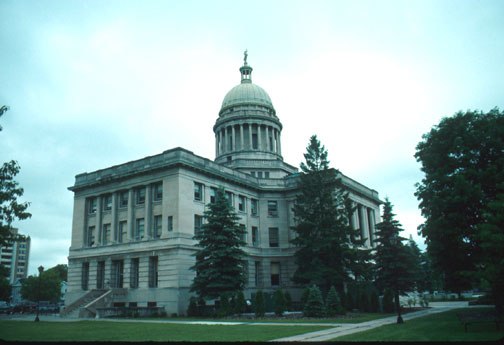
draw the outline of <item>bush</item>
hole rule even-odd
[[[280,316],[282,316],[285,310],[285,299],[283,291],[281,289],[277,289],[274,294],[274,309],[275,315]]]
[[[241,314],[245,312],[246,308],[246,304],[244,295],[242,291],[239,291],[236,295],[234,306],[234,312],[237,314]]]
[[[190,298],[189,304],[187,310],[187,316],[191,317],[195,316],[199,316],[199,309],[197,303],[197,298],[193,296],[193,297]]]
[[[345,312],[340,299],[338,295],[334,286],[331,286],[326,298],[326,314],[329,316],[334,316],[338,314],[344,314]]]
[[[321,317],[325,315],[324,304],[323,300],[322,295],[319,288],[314,285],[310,290],[309,296],[303,312],[305,316],[310,317]]]
[[[291,310],[292,308],[292,299],[290,294],[289,291],[285,291],[284,293],[285,305],[285,309],[287,310]]]
[[[307,303],[310,292],[310,287],[306,287],[303,291],[301,298],[301,304],[304,309],[305,304]]]
[[[263,317],[265,314],[265,308],[264,295],[262,291],[263,290],[258,290],[256,294],[255,293],[254,306],[255,316],[258,317]]]

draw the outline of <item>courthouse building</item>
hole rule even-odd
[[[80,315],[93,315],[98,307],[128,306],[137,307],[163,307],[167,313],[185,314],[190,296],[189,289],[195,273],[189,269],[194,264],[195,242],[193,235],[200,230],[204,220],[205,205],[212,202],[217,188],[222,186],[240,218],[240,224],[247,230],[245,251],[248,264],[248,280],[245,293],[247,299],[258,289],[268,292],[280,288],[290,290],[295,299],[301,290],[295,286],[291,279],[295,270],[293,239],[294,214],[292,210],[297,190],[298,173],[295,167],[283,161],[281,139],[282,125],[268,94],[251,80],[252,68],[245,57],[241,72],[241,82],[226,94],[213,129],[215,136],[215,161],[201,157],[183,148],[174,148],[152,156],[76,176],[74,185],[68,188],[74,193],[74,205],[71,244],[68,260],[68,289],[66,297],[67,314],[81,309]],[[375,224],[379,218],[379,198],[377,192],[341,174],[343,184],[358,207],[352,219],[353,227],[360,229],[369,247],[373,238]]]

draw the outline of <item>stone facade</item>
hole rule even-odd
[[[178,147],[152,156],[93,172],[77,175],[74,186],[69,188],[74,194],[74,203],[71,246],[69,255],[68,288],[65,304],[69,305],[93,289],[121,289],[122,293],[115,296],[109,307],[135,306],[140,307],[151,306],[164,307],[167,313],[185,314],[190,294],[189,289],[195,273],[189,269],[194,263],[195,242],[192,238],[201,225],[206,204],[211,203],[216,188],[223,187],[240,217],[240,222],[247,230],[245,250],[248,262],[248,282],[245,293],[248,299],[258,288],[271,292],[280,287],[289,290],[295,299],[301,291],[290,281],[295,269],[293,257],[295,249],[290,243],[294,235],[292,230],[294,215],[292,211],[297,185],[297,169],[282,161],[280,138],[282,126],[266,91],[251,82],[252,68],[245,63],[241,68],[242,82],[227,94],[214,127],[216,156],[215,162]],[[343,184],[359,207],[352,220],[354,228],[361,228],[370,245],[376,223],[379,218],[379,194],[342,174]]]

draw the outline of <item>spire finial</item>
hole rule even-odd
[[[247,59],[248,55],[248,51],[247,48],[244,52],[244,65],[247,66]]]

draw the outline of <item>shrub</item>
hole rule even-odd
[[[326,314],[329,316],[334,316],[338,314],[344,314],[344,309],[341,303],[341,301],[334,287],[335,286],[331,286],[326,298]]]
[[[189,317],[198,316],[199,316],[199,312],[197,304],[197,298],[193,296],[193,297],[190,298],[189,304],[187,310],[187,314]]]
[[[321,317],[325,314],[323,298],[319,288],[314,285],[310,290],[309,296],[303,312],[305,316],[310,317]]]
[[[237,314],[241,314],[245,312],[246,308],[246,304],[244,295],[242,291],[239,291],[236,295],[234,308],[234,312]]]
[[[283,291],[281,289],[277,289],[274,294],[274,311],[277,316],[282,316],[285,310],[285,299]]]
[[[258,317],[263,317],[265,314],[265,308],[264,295],[262,291],[263,290],[258,290],[256,294],[255,295],[254,304],[255,316]]]
[[[292,308],[292,299],[290,294],[289,291],[285,291],[284,293],[285,303],[285,309],[287,310],[291,310]]]
[[[310,292],[310,287],[306,287],[303,291],[301,298],[301,305],[304,307],[306,304],[307,303]]]

